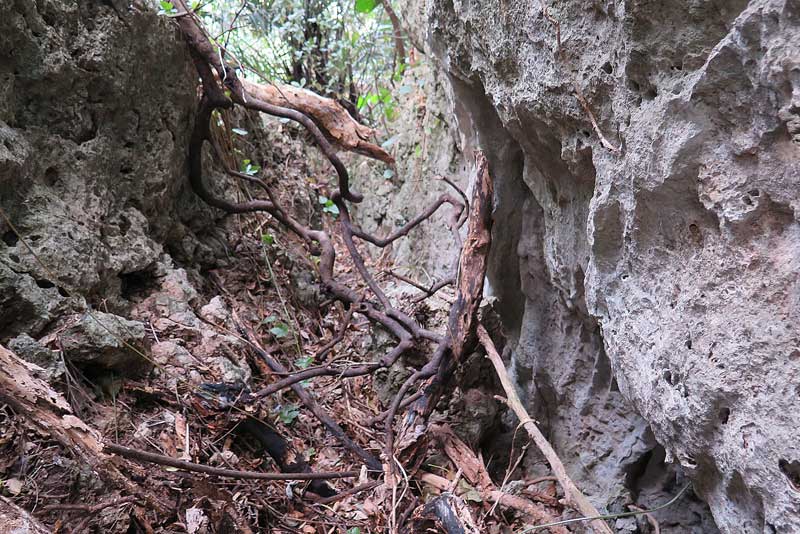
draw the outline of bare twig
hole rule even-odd
[[[599,532],[606,534],[613,534],[607,524],[603,522],[598,511],[580,491],[568,475],[561,460],[533,420],[529,416],[517,394],[514,386],[509,377],[504,364],[494,345],[488,333],[482,325],[478,325],[477,331],[479,339],[486,349],[487,355],[494,367],[507,396],[508,405],[517,416],[547,460],[554,474],[558,479],[564,491],[566,500],[573,505],[582,513],[588,516],[599,516],[592,521],[592,526]]]
[[[130,448],[115,444],[105,444],[104,451],[137,461],[152,463],[189,471],[230,478],[243,479],[276,480],[313,480],[343,478],[355,478],[359,476],[359,471],[324,472],[310,473],[272,473],[234,470],[214,467],[206,465],[194,463],[136,449]]]

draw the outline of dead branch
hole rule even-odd
[[[479,530],[471,516],[467,506],[462,499],[450,493],[443,494],[417,509],[411,519],[416,523],[421,523],[427,521],[435,521],[439,529],[448,534],[480,534]]]
[[[76,534],[83,532],[96,513],[110,507],[133,503],[137,500],[135,496],[128,496],[126,497],[116,497],[99,503],[94,505],[78,504],[56,504],[44,506],[40,511],[54,511],[58,510],[67,511],[77,511],[84,512],[86,515],[75,527],[72,532]]]
[[[426,209],[405,225],[384,238],[381,238],[368,234],[362,230],[354,227],[352,230],[353,235],[374,245],[383,248],[400,238],[405,236],[414,228],[432,216],[443,204],[447,203],[454,207],[449,224],[453,225],[458,224],[465,207],[463,203],[451,196],[445,194],[440,196],[437,200]]]
[[[324,472],[310,473],[274,473],[233,470],[194,463],[136,449],[130,448],[115,444],[105,444],[104,451],[137,461],[157,464],[193,472],[238,479],[277,480],[314,480],[344,478],[355,478],[359,476],[359,471]]]
[[[381,471],[382,463],[352,440],[328,413],[324,411],[308,392],[299,383],[295,383],[290,386],[301,401],[326,427],[335,438],[364,462],[367,467],[375,471]],[[275,359],[257,343],[252,332],[240,326],[246,339],[251,346],[275,373],[287,374],[287,369]]]
[[[0,495],[0,524],[5,531],[11,533],[44,534],[48,534],[52,531],[43,525],[26,511],[15,504],[4,496]]]
[[[553,522],[553,517],[539,506],[523,498],[500,491],[495,488],[491,488],[485,491],[481,491],[481,498],[489,502],[496,503],[501,506],[512,509],[529,516],[538,522]],[[419,475],[419,480],[441,491],[448,491],[453,482],[438,475],[426,472]],[[569,531],[562,527],[553,527],[552,532],[556,534],[569,534]]]
[[[377,138],[375,130],[355,121],[345,108],[332,99],[324,97],[305,89],[283,84],[260,84],[241,79],[242,85],[247,95],[269,104],[298,111],[311,118],[328,139],[337,146],[393,165],[395,159],[381,147],[368,140]]]
[[[434,425],[430,427],[430,432],[442,443],[444,451],[454,465],[458,466],[469,483],[477,487],[484,499],[526,514],[541,523],[550,523],[555,520],[545,508],[521,497],[506,493],[496,487],[483,463],[468,446],[448,427],[441,425]],[[551,531],[557,534],[569,534],[565,527],[558,527]]]
[[[341,492],[332,496],[313,500],[318,504],[328,505],[349,496],[357,494],[375,488],[383,483],[380,481],[371,481]]]
[[[141,499],[160,512],[167,513],[158,499],[122,474],[114,463],[113,458],[104,453],[99,433],[74,416],[68,403],[61,394],[53,390],[44,380],[37,377],[43,370],[36,365],[26,362],[4,347],[0,346],[0,401],[6,403],[29,424],[51,437],[83,463],[91,467],[101,478],[115,487]]]
[[[547,460],[554,474],[558,479],[564,491],[566,501],[586,516],[593,517],[601,515],[596,509],[580,491],[567,474],[563,464],[554,450],[525,409],[509,377],[504,364],[494,345],[488,333],[482,325],[478,325],[477,331],[480,340],[486,350],[487,354],[495,369],[507,396],[508,405],[520,420],[520,424],[524,426],[535,443]],[[597,519],[590,523],[597,531],[606,534],[614,534],[604,521]]]
[[[447,338],[441,342],[433,359],[421,370],[411,376],[403,385],[395,398],[385,422],[387,438],[386,455],[391,458],[393,453],[393,419],[403,397],[414,382],[427,377],[426,383],[422,387],[424,394],[411,406],[401,429],[403,447],[411,445],[425,430],[428,419],[440,397],[444,386],[451,376],[455,366],[475,343],[475,330],[477,311],[481,301],[491,239],[493,199],[493,185],[486,158],[482,153],[476,152],[476,177],[468,222],[467,238],[461,249],[456,286],[456,300],[450,311]]]

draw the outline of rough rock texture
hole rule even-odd
[[[800,5],[790,1],[631,1],[497,2],[470,0],[409,5],[411,25],[427,28],[427,46],[447,75],[465,154],[475,145],[487,151],[498,184],[494,259],[490,281],[511,338],[512,369],[530,404],[574,476],[601,506],[627,491],[640,503],[654,504],[680,489],[674,471],[688,474],[721,531],[735,533],[800,531],[798,393],[796,385],[800,370],[800,224],[800,119]],[[690,499],[663,516],[662,532],[714,532],[699,503]],[[592,114],[611,148],[604,147],[591,123]]]
[[[367,231],[382,236],[406,224],[444,193],[460,198],[458,192],[437,177],[446,177],[464,189],[468,184],[468,166],[461,154],[456,135],[448,124],[449,107],[442,85],[443,80],[432,67],[431,61],[425,58],[410,64],[397,90],[398,118],[388,124],[389,130],[385,144],[397,161],[396,169],[388,169],[381,163],[359,157],[354,160],[354,183],[367,193],[364,203],[356,207],[357,222]],[[396,241],[390,246],[397,272],[409,277],[428,287],[451,274],[456,247],[447,223],[451,210],[450,205],[443,205],[431,219],[413,230],[407,238]],[[370,245],[364,244],[362,248],[376,250]]]
[[[210,221],[207,212],[187,188],[185,177],[185,154],[192,123],[195,93],[194,75],[185,47],[168,21],[151,11],[116,9],[111,2],[22,1],[0,0],[0,206],[10,222],[0,216],[0,341],[23,331],[35,337],[66,309],[83,305],[67,295],[82,295],[95,305],[102,301],[112,312],[124,306],[126,295],[161,255],[168,237],[174,256],[201,260],[213,256],[182,221]]]

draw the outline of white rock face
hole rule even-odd
[[[800,224],[800,4],[794,1],[669,0],[662,2],[612,0],[547,2],[549,17],[545,17],[540,0],[500,1],[437,1],[409,7],[410,19],[427,28],[427,45],[448,77],[465,152],[476,145],[487,152],[497,184],[494,260],[490,280],[511,335],[512,366],[534,416],[540,419],[572,472],[598,503],[613,508],[626,491],[640,503],[655,504],[681,487],[676,472],[688,475],[721,531],[733,533],[800,532]],[[670,515],[661,532],[714,532],[714,528],[691,497]],[[603,146],[592,119],[614,150]],[[560,26],[560,49],[553,20]]]

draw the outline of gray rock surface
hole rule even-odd
[[[170,252],[184,258],[198,258],[200,245],[182,221],[210,221],[209,217],[190,217],[207,211],[186,187],[185,162],[195,96],[194,74],[185,48],[169,22],[152,11],[113,9],[109,2],[20,2],[0,0],[0,207],[9,220],[0,219],[0,342],[21,332],[37,336],[70,302],[61,302],[68,293],[81,295],[94,305],[103,299],[112,312],[123,308],[132,283],[161,256],[164,242],[175,243]]]
[[[88,365],[105,369],[114,369],[128,375],[149,368],[149,362],[141,356],[146,353],[147,340],[145,326],[141,322],[129,320],[112,314],[95,311],[90,313],[86,313],[67,321],[65,328],[58,333],[59,345],[66,360],[83,366]]]
[[[46,347],[26,334],[22,334],[9,341],[8,345],[8,349],[24,360],[37,365],[47,371],[47,380],[50,381],[58,378],[64,374],[65,370],[65,366],[60,353]]]
[[[427,46],[446,75],[465,154],[474,146],[486,150],[497,184],[494,262],[489,279],[511,339],[512,369],[534,416],[539,419],[575,477],[599,505],[620,506],[629,495],[641,504],[655,504],[680,489],[675,471],[688,475],[723,533],[800,532],[800,495],[798,491],[800,338],[797,327],[800,310],[800,148],[797,129],[800,106],[800,5],[790,1],[583,1],[498,3],[474,0],[412,3],[406,9],[411,26],[425,29]],[[688,498],[662,521],[662,532],[713,532],[715,528],[698,502]],[[592,116],[613,149],[605,148],[591,122]],[[553,20],[560,26],[560,47]]]

